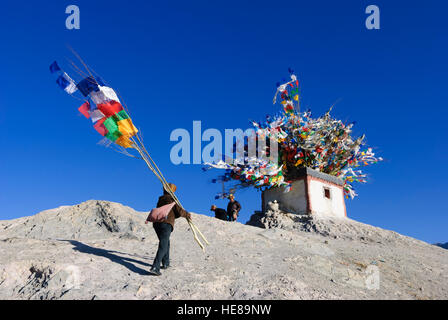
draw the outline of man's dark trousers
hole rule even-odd
[[[153,226],[156,232],[159,242],[158,250],[152,266],[152,269],[159,271],[161,262],[164,266],[168,266],[170,262],[169,260],[170,242],[170,236],[173,228],[170,224],[166,223],[154,223]]]

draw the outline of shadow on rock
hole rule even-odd
[[[74,246],[73,250],[84,253],[90,254],[107,258],[113,262],[117,263],[125,267],[131,271],[141,275],[148,275],[148,271],[145,270],[134,265],[133,263],[137,263],[147,267],[151,267],[152,265],[139,260],[134,259],[120,256],[116,254],[127,254],[115,251],[97,248],[89,246],[81,242],[73,240],[58,240],[68,242]]]

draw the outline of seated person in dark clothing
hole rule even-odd
[[[218,208],[214,205],[213,204],[210,210],[215,212],[215,218],[222,220],[227,221],[227,214],[226,210],[222,209],[223,208]]]

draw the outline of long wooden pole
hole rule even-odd
[[[179,206],[185,210],[177,197],[174,193],[169,186],[168,182],[166,180],[158,167],[149,155],[147,151],[139,138],[137,138],[140,143],[140,146],[134,138],[130,139],[134,142],[134,148],[138,151],[140,155],[147,165],[150,170],[154,173],[161,182],[167,192],[172,196],[174,200]],[[205,237],[198,228],[191,220],[187,218],[187,221],[193,233],[195,241],[196,241],[203,251],[205,251],[205,247],[198,238],[197,234],[199,234],[204,241],[208,244],[209,243]]]

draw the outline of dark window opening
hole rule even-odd
[[[324,188],[324,194],[325,198],[330,199],[331,199],[331,195],[330,190],[329,188]]]

